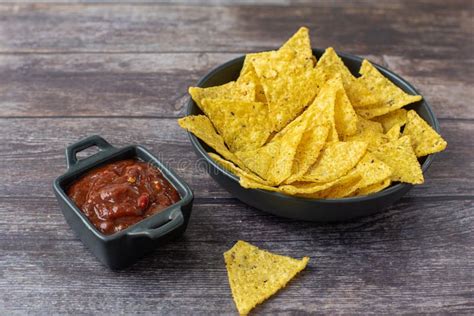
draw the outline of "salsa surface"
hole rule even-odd
[[[156,213],[180,200],[179,193],[164,177],[158,169],[150,164],[136,159],[127,159],[108,164],[90,171],[72,184],[67,193],[98,230],[107,235],[120,231]]]

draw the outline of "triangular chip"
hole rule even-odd
[[[401,129],[399,125],[395,125],[385,134],[389,142],[390,141],[394,141],[400,138],[400,129]]]
[[[308,28],[302,26],[278,51],[286,51],[291,53],[295,55],[304,62],[311,59],[313,57]]]
[[[242,167],[243,165],[241,161],[225,146],[223,138],[215,131],[214,127],[211,122],[206,116],[202,115],[195,116],[189,116],[179,119],[178,122],[181,127],[189,131],[219,153],[222,156],[226,159],[231,161]]]
[[[296,41],[294,42],[291,38],[287,47],[283,44],[283,48],[277,51],[266,52],[265,54],[253,54],[246,59],[245,64],[251,63],[255,70],[264,90],[266,99],[269,105],[270,118],[272,121],[274,131],[279,131],[303,111],[303,110],[312,100],[317,92],[316,80],[313,62],[311,58],[301,58],[301,56],[306,56],[310,47],[308,39],[307,47],[300,47],[302,51],[295,52],[294,50]],[[299,36],[298,33],[294,36]]]
[[[245,87],[246,85],[250,89],[251,87],[255,87],[255,101],[265,103],[267,103],[263,88],[261,85],[260,81],[257,76],[253,67],[250,63],[247,67],[248,67],[245,71],[237,80],[237,84],[239,84]]]
[[[408,135],[412,143],[416,156],[419,157],[425,156],[434,153],[442,151],[446,148],[447,142],[413,110],[410,110],[407,115],[407,122],[403,132],[403,136]]]
[[[355,107],[362,107],[371,105],[375,102],[375,98],[373,98],[371,93],[368,88],[358,82],[332,47],[328,47],[325,51],[317,63],[316,70],[316,74],[318,86],[322,87],[328,81],[340,75],[347,95],[351,103]]]
[[[404,106],[422,99],[422,97],[418,95],[410,95],[406,93],[386,78],[368,61],[364,60],[359,72],[362,76],[356,80],[365,85],[372,93],[372,94],[377,100],[376,105],[366,108],[356,109],[357,113],[361,116],[367,119],[374,117],[383,115],[401,108]]]
[[[370,120],[368,120],[362,117],[358,116],[357,125],[357,133],[362,133],[369,130],[375,132],[383,133],[384,130],[382,124],[378,122]]]
[[[346,141],[355,141],[366,142],[368,145],[367,150],[370,151],[376,150],[377,148],[383,144],[387,143],[389,141],[388,137],[384,134],[380,132],[374,131],[369,129],[350,137],[346,138]]]
[[[407,110],[406,110],[402,108],[388,113],[384,115],[376,117],[373,118],[374,121],[381,123],[383,127],[384,133],[387,133],[393,126],[397,125],[401,127],[406,124],[407,116]]]
[[[328,135],[329,129],[326,125],[314,126],[316,127],[310,126],[307,127],[297,148],[293,163],[291,175],[284,183],[291,183],[301,178],[316,161],[319,155],[321,150],[325,144]]]
[[[254,101],[256,100],[256,90],[255,83],[249,81],[245,82],[238,82],[232,81],[222,85],[207,88],[195,87],[190,87],[188,91],[192,98],[203,112],[207,115],[209,115],[206,107],[202,103],[202,99],[227,99],[231,100]]]
[[[306,129],[307,121],[303,121],[286,132],[281,138],[274,139],[261,148],[255,150],[235,152],[237,156],[252,171],[264,179],[274,184],[280,184],[291,175],[294,158],[299,144]]]
[[[238,241],[231,249],[224,253],[224,257],[230,286],[236,306],[240,315],[246,315],[257,305],[263,302],[282,288],[301,271],[305,268],[310,258],[305,257],[300,260],[285,256],[277,255],[261,249],[243,241]]]
[[[261,184],[268,185],[268,183],[264,180],[259,177],[255,174],[249,171],[244,170],[240,168],[235,165],[230,161],[224,159],[218,155],[214,153],[208,153],[209,156],[225,169],[231,172],[236,175],[240,178],[244,177],[251,180]]]
[[[352,141],[350,142],[335,142],[327,144],[325,148],[323,149],[316,162],[300,180],[314,182],[323,183],[333,181],[347,173],[356,165],[366,152],[368,143],[356,141]]]
[[[209,118],[232,152],[243,150],[249,150],[261,147],[266,141],[270,135],[271,126],[268,120],[268,106],[260,102],[255,102],[220,99],[202,99],[202,104],[207,109]]]
[[[415,184],[420,184],[424,182],[422,170],[411,144],[409,136],[404,136],[395,141],[384,144],[371,153],[388,165],[392,170],[391,180]]]
[[[339,198],[343,198],[349,196],[355,192],[358,187],[358,185],[362,180],[362,175],[356,170],[354,169],[346,175],[337,180],[333,186],[310,195],[305,195],[308,197],[320,199],[324,198],[325,199],[331,198],[334,199]]]
[[[334,110],[334,114],[335,126],[339,137],[343,138],[356,134],[358,126],[358,118],[356,113],[347,95],[342,83],[342,79],[338,76],[335,81],[333,85],[336,94]]]
[[[383,181],[391,176],[392,172],[391,168],[386,164],[377,158],[373,155],[367,152],[364,156],[359,162],[355,168],[362,176],[362,180],[357,184],[357,189],[364,188],[371,185],[376,184]]]
[[[379,182],[356,190],[353,196],[362,196],[371,194],[379,192],[391,185],[391,181],[390,177],[387,178]]]

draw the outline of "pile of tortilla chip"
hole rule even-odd
[[[300,260],[285,256],[274,254],[256,247],[244,241],[238,241],[231,249],[224,253],[229,282],[234,300],[240,315],[247,315],[254,307],[270,297],[282,288],[301,271],[305,268],[310,258],[305,257]]]
[[[328,48],[318,61],[312,54],[308,28],[301,27],[279,50],[251,54],[247,55],[238,79],[220,86],[206,88],[190,87],[189,93],[205,115],[187,116],[179,120],[180,126],[191,132],[216,151],[209,156],[223,167],[237,175],[243,187],[263,189],[298,196],[319,199],[366,195],[383,190],[393,182],[421,184],[424,180],[418,158],[444,150],[447,144],[415,111],[402,109],[406,105],[422,100],[421,96],[407,94],[382,75],[369,61],[364,60],[360,68],[358,77],[353,76],[333,48]]]

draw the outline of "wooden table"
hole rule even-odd
[[[325,314],[474,313],[474,163],[474,98],[474,10],[472,1],[302,1],[268,0],[257,6],[244,1],[214,1],[213,6],[204,6],[200,0],[154,3],[115,3],[65,4],[60,1],[53,4],[0,3],[0,314],[196,314],[236,314],[226,276],[222,254],[240,238],[275,252],[296,257],[311,256],[309,267],[284,290],[255,310],[255,314]],[[277,47],[302,25],[309,26],[314,47],[334,46],[338,50],[368,57],[403,76],[416,86],[434,108],[449,146],[445,152],[438,155],[426,176],[426,183],[415,188],[399,202],[378,215],[340,224],[317,224],[274,217],[247,206],[223,190],[199,167],[185,132],[178,127],[175,119],[183,115],[188,97],[187,88],[213,67],[238,55]],[[64,147],[90,134],[100,134],[116,146],[137,143],[143,144],[177,171],[195,190],[195,202],[191,221],[184,237],[163,247],[128,269],[114,273],[101,265],[77,238],[65,222],[51,189],[53,179],[65,171]]]

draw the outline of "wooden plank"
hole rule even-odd
[[[48,197],[52,196],[51,184],[53,179],[65,171],[64,147],[88,135],[99,134],[117,146],[124,146],[133,143],[139,143],[148,148],[162,160],[177,171],[194,189],[197,197],[213,198],[218,197],[227,198],[231,196],[221,188],[209,177],[193,151],[185,131],[179,128],[175,119],[78,118],[34,119],[0,119],[0,168],[3,172],[3,179],[0,183],[1,196],[26,196]],[[428,171],[425,184],[415,187],[411,192],[411,196],[473,196],[474,179],[470,176],[474,173],[472,161],[474,144],[471,136],[474,132],[474,121],[445,120],[441,122],[442,133],[449,144],[446,151],[438,155]]]
[[[348,3],[344,1],[330,2],[318,2],[310,5],[276,6],[265,5],[251,6],[193,6],[164,4],[160,5],[96,4],[75,4],[71,5],[49,4],[0,5],[0,28],[3,32],[0,43],[0,52],[217,52],[239,52],[257,51],[277,47],[301,25],[306,25],[312,29],[315,47],[337,46],[342,50],[359,54],[383,54],[425,58],[456,55],[459,59],[472,57],[474,43],[470,40],[473,12],[468,0],[448,7],[443,0],[437,0],[429,3],[405,1],[397,2],[364,2]]]
[[[77,239],[65,223],[53,198],[2,198],[0,206],[0,264],[2,268],[0,282],[0,306],[4,312],[46,314],[50,312],[74,314],[108,313],[203,314],[236,314],[231,297],[222,255],[239,238],[275,252],[296,257],[311,256],[309,267],[277,295],[256,309],[256,313],[315,314],[366,314],[369,309],[373,314],[426,313],[469,313],[473,308],[472,299],[474,259],[473,199],[438,200],[430,198],[407,198],[385,212],[348,223],[321,225],[284,219],[264,214],[231,200],[226,203],[210,204],[197,201],[188,230],[181,239],[168,244],[130,268],[120,272],[113,272],[101,265]]]
[[[166,53],[160,54],[44,54],[0,55],[0,117],[17,116],[123,116],[176,117],[184,115],[185,107],[188,100],[187,88],[196,84],[199,78],[214,67],[240,55],[233,53]],[[387,56],[363,55],[368,59],[388,67],[414,84],[430,103],[440,118],[474,118],[474,111],[469,102],[474,99],[474,90],[469,88],[474,84],[473,59],[460,60],[455,62],[444,59],[408,59],[398,56]]]

